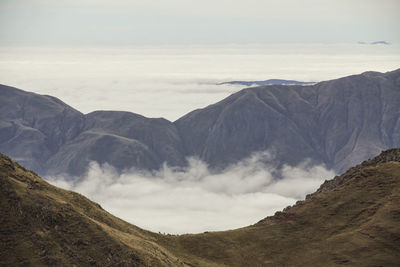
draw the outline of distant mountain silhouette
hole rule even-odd
[[[370,44],[375,45],[379,44],[386,45],[390,45],[390,43],[385,41],[373,41],[375,42],[371,42]]]
[[[171,166],[185,166],[187,156],[197,156],[214,168],[221,168],[249,156],[252,152],[270,150],[275,156],[274,163],[295,165],[306,159],[316,164],[323,164],[339,172],[368,158],[382,150],[400,146],[400,69],[387,73],[369,72],[315,84],[310,86],[278,85],[255,87],[242,90],[213,105],[193,111],[174,122],[163,119],[148,118],[130,112],[110,111],[97,111],[84,115],[54,97],[27,92],[0,84],[0,151],[42,175],[65,173],[76,177],[84,173],[90,161],[106,162],[120,170],[134,168],[151,170],[158,168],[165,162]]]
[[[304,82],[292,80],[272,79],[268,79],[270,80],[258,81],[231,81],[219,83],[218,85],[231,84],[235,84],[247,86],[254,86],[273,85],[308,85],[315,84],[315,82]]]
[[[390,43],[386,41],[374,41],[369,43],[364,41],[359,41],[358,44],[363,44],[378,45],[390,45]]]

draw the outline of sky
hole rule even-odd
[[[400,18],[397,13],[400,8],[400,1],[396,0],[239,0],[205,0],[201,1],[189,0],[149,0],[145,1],[131,0],[15,0],[0,0],[0,43],[11,45],[120,45],[143,44],[219,44],[233,43],[238,44],[259,43],[335,43],[384,40],[393,43],[400,42]]]

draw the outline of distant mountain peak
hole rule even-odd
[[[358,44],[362,44],[365,45],[367,44],[372,45],[389,45],[392,43],[385,41],[375,41],[371,42],[359,41]]]
[[[314,82],[305,82],[293,80],[275,79],[267,79],[269,80],[257,81],[229,81],[216,84],[218,85],[222,85],[229,84],[234,85],[253,86],[275,85],[311,85],[316,83]]]

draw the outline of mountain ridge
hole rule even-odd
[[[0,91],[0,150],[42,175],[56,175],[64,173],[76,178],[84,174],[90,161],[112,164],[119,171],[132,168],[150,170],[158,169],[163,163],[180,167],[187,165],[186,157],[196,156],[214,168],[223,168],[249,156],[253,152],[269,150],[276,155],[274,163],[278,167],[284,164],[296,165],[307,158],[314,164],[323,164],[339,173],[384,149],[400,146],[400,113],[398,106],[400,99],[400,69],[388,73],[369,72],[304,86],[272,85],[243,89],[212,105],[192,111],[173,122],[160,118],[147,118],[135,113],[119,111],[95,111],[85,115],[53,97],[40,95],[1,85]]]
[[[289,151],[278,151],[278,158],[285,158],[289,164],[299,164],[299,159],[310,158],[318,163],[325,163],[329,169],[333,167],[340,172],[380,151],[377,146],[385,147],[398,146],[400,129],[399,116],[397,105],[400,101],[397,91],[400,87],[399,77],[400,71],[396,70],[385,74],[368,72],[361,74],[318,83],[312,86],[284,86],[280,85],[248,88],[240,91],[215,104],[189,113],[176,121],[177,126],[184,132],[183,137],[189,136],[186,146],[190,148],[191,142],[190,137],[194,137],[203,142],[192,147],[191,153],[201,156],[207,162],[213,163],[224,158],[221,154],[233,155],[240,145],[242,149],[235,159],[246,157],[253,149],[246,149],[252,146],[259,146],[259,150],[272,149]],[[361,157],[346,163],[346,158],[335,153],[339,152],[345,156],[352,147],[356,147],[355,143],[359,139],[368,139],[361,145],[360,150]],[[389,121],[379,124],[392,129],[382,135],[380,125],[373,125],[373,120],[380,121],[387,114],[391,117]],[[381,111],[382,107],[381,100],[376,101],[376,95],[383,97],[387,110]],[[366,126],[370,127],[375,133],[362,129]],[[242,118],[245,111],[253,115]],[[253,136],[254,142],[245,142]],[[388,96],[381,94],[382,89]],[[295,133],[288,135],[288,130]],[[226,146],[230,139],[232,144]],[[258,119],[251,121],[252,116]],[[202,126],[196,128],[196,123]],[[367,152],[375,151],[371,155]],[[248,133],[242,135],[244,130]],[[247,125],[247,130],[242,128]],[[346,147],[345,142],[350,142]],[[340,166],[342,160],[344,166]],[[335,145],[336,140],[340,142]],[[319,157],[323,159],[318,162]],[[372,113],[371,108],[375,109]],[[298,157],[299,152],[302,156]],[[293,156],[297,157],[291,160]]]

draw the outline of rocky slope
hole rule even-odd
[[[373,159],[355,167],[321,186],[318,191],[295,205],[262,220],[254,225],[235,230],[191,235],[170,236],[151,233],[129,224],[109,214],[98,205],[78,194],[51,186],[39,177],[8,158],[0,154],[0,241],[0,266],[7,266],[343,266],[397,266],[400,260],[400,149],[392,149]]]
[[[0,85],[0,151],[42,175],[65,173],[77,177],[84,173],[90,161],[107,162],[120,170],[132,168],[147,169],[157,169],[165,162],[173,166],[185,166],[187,156],[197,156],[215,168],[221,168],[249,156],[252,152],[268,150],[275,155],[275,163],[295,165],[307,158],[316,164],[324,164],[340,173],[348,168],[376,154],[381,150],[400,146],[400,69],[389,73],[369,72],[320,83],[310,86],[290,86],[278,85],[255,87],[242,90],[215,104],[189,113],[173,123],[163,119],[153,119],[129,112],[99,111],[84,115],[54,97],[40,95]]]

